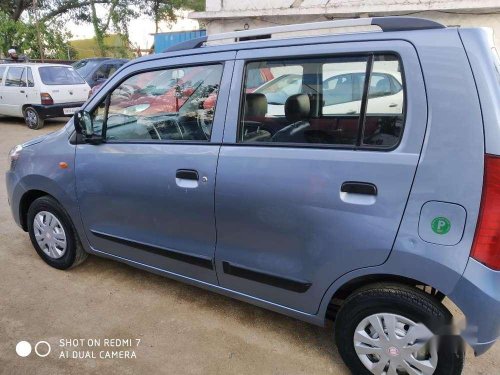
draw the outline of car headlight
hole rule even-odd
[[[9,153],[9,158],[11,169],[12,171],[14,168],[16,163],[20,156],[23,149],[23,148],[21,145],[17,145],[11,149]]]

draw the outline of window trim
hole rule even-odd
[[[240,85],[240,94],[236,138],[235,142],[223,142],[224,145],[232,146],[255,147],[270,147],[293,148],[320,149],[326,149],[330,150],[335,149],[342,150],[390,152],[395,150],[400,146],[405,132],[407,116],[407,90],[405,70],[401,54],[393,50],[376,50],[372,51],[351,53],[345,52],[335,54],[321,55],[295,55],[275,57],[264,57],[252,59],[245,59]],[[362,118],[360,113],[359,120],[360,124],[358,130],[362,132],[360,140],[358,132],[358,141],[354,144],[342,145],[344,144],[326,144],[279,142],[241,142],[242,118],[247,70],[250,63],[266,61],[288,61],[324,58],[323,59],[343,57],[367,57],[367,66],[368,68],[370,58],[375,63],[375,56],[391,55],[397,58],[401,72],[403,97],[403,105],[402,109],[403,123],[401,134],[397,143],[389,147],[378,146],[363,144],[363,137],[366,118],[366,112]],[[366,111],[368,99],[364,106],[361,102],[361,112]],[[370,75],[365,81],[365,85],[369,85],[371,78],[371,70]]]
[[[185,64],[177,64],[159,67],[139,69],[131,72],[118,81],[107,91],[103,99],[97,103],[87,111],[92,114],[104,101],[105,103],[105,118],[102,127],[102,143],[115,144],[174,144],[197,145],[218,145],[212,141],[213,132],[210,133],[210,137],[207,141],[197,140],[126,140],[106,140],[107,127],[108,113],[111,95],[123,82],[134,76],[145,73],[160,71],[164,71],[174,69],[206,66],[221,65],[222,67],[221,82],[226,68],[226,61],[214,61],[212,62],[191,63]],[[218,99],[215,106],[214,117],[217,112]],[[219,90],[221,89],[219,85]]]

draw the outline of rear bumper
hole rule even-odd
[[[467,342],[471,345],[474,350],[476,356],[483,354],[494,345],[500,334],[500,271],[495,271],[487,267],[475,260],[471,258],[461,279],[460,279],[452,293],[448,296],[463,312],[467,321],[466,329],[462,335]]]
[[[37,112],[42,119],[52,118],[57,117],[71,117],[73,114],[64,114],[64,109],[73,108],[78,108],[82,107],[85,102],[71,102],[69,103],[60,103],[49,105],[40,105],[42,104],[32,105],[32,106]]]

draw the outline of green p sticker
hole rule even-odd
[[[432,229],[436,234],[443,235],[447,234],[450,230],[451,228],[451,224],[449,220],[447,218],[443,217],[437,217],[435,218],[434,218],[431,224]]]

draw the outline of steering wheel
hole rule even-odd
[[[167,138],[161,136],[166,133],[164,131],[163,133],[161,128],[167,128],[171,126],[175,127],[180,140],[184,140],[184,131],[178,120],[174,118],[170,118],[165,120],[151,123],[151,126],[154,131],[155,132],[151,134],[157,135],[159,140],[163,139],[167,139]]]
[[[208,110],[202,109],[201,109],[197,111],[197,123],[199,127],[208,140],[210,139],[214,114],[213,109]]]

